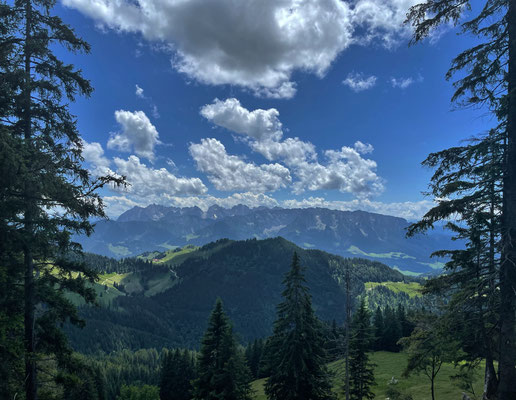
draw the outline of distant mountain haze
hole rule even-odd
[[[202,245],[223,238],[242,240],[251,238],[264,239],[280,236],[306,249],[316,248],[346,257],[361,257],[382,262],[409,274],[431,274],[439,271],[443,260],[429,259],[433,251],[450,247],[450,236],[438,231],[408,239],[405,235],[408,223],[405,219],[361,211],[342,211],[319,208],[292,209],[259,207],[254,209],[241,204],[229,209],[214,205],[205,211],[197,207],[182,208],[151,205],[145,208],[135,207],[122,214],[117,220],[101,221],[97,223],[94,234],[89,237],[78,237],[85,251],[117,258],[133,256],[150,251],[162,251],[189,244]]]

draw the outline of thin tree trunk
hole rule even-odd
[[[500,272],[500,293],[501,297],[500,320],[500,343],[498,400],[516,400],[516,335],[515,328],[516,322],[515,318],[516,304],[516,162],[516,0],[508,0],[508,13],[507,17],[509,49],[508,78],[507,125],[507,155],[505,162],[503,196],[502,239],[502,256]]]
[[[492,175],[490,189],[490,216],[489,239],[489,263],[488,280],[489,284],[488,295],[488,320],[493,322],[493,316],[496,312],[496,302],[495,297],[497,296],[495,279],[496,271],[496,261],[495,257],[496,251],[496,211],[495,176]],[[495,400],[498,387],[498,377],[494,365],[494,347],[493,339],[487,335],[485,325],[483,322],[482,331],[483,339],[486,344],[486,353],[483,400]],[[493,163],[496,163],[497,153],[493,151]]]
[[[30,180],[24,182],[25,207],[24,214],[24,225],[25,233],[23,249],[24,255],[24,267],[25,271],[24,282],[24,312],[25,368],[26,375],[25,384],[26,400],[37,400],[37,375],[35,355],[35,293],[34,268],[32,248],[32,238],[34,230],[34,206],[31,194],[32,189]],[[31,86],[31,39],[30,41],[32,26],[32,6],[30,0],[26,0],[25,5],[25,37],[24,58],[25,66],[24,91],[23,95],[24,99],[24,133],[25,145],[28,150],[32,148]]]
[[[350,333],[351,315],[351,311],[350,298],[351,300],[350,291],[350,283],[349,264],[346,268],[346,330],[346,339],[345,362],[345,399],[348,400],[350,399],[350,391],[349,385],[350,381],[349,376],[349,349]]]
[[[431,392],[432,400],[435,400],[435,390],[434,383],[436,374],[435,371],[435,358],[433,358],[432,363],[431,383]]]

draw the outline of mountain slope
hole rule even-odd
[[[275,316],[275,309],[281,298],[283,277],[289,268],[294,251],[298,252],[302,264],[306,269],[307,284],[310,288],[316,313],[322,320],[343,322],[345,306],[344,277],[346,267],[350,267],[352,291],[356,295],[364,291],[364,282],[402,281],[408,279],[400,273],[380,263],[362,259],[346,259],[317,250],[305,250],[282,238],[238,241],[223,240],[209,244],[189,253],[180,264],[170,267],[175,280],[160,290],[150,290],[158,286],[152,279],[157,273],[154,267],[149,267],[147,278],[145,270],[139,272],[144,288],[139,293],[125,290],[122,279],[119,289],[133,294],[114,298],[107,308],[81,307],[81,314],[88,320],[85,330],[69,329],[73,346],[82,352],[109,351],[126,347],[134,349],[143,347],[180,346],[197,347],[209,314],[217,297],[223,300],[225,309],[234,323],[235,331],[244,342],[270,334]],[[166,268],[166,263],[159,268]]]
[[[213,206],[205,212],[196,207],[186,208],[178,208],[152,205],[145,208],[136,207],[121,215],[117,221],[102,221],[97,223],[95,233],[90,237],[78,237],[86,251],[114,257],[123,257],[132,256],[149,251],[160,251],[188,244],[201,245],[223,238],[242,240],[253,238],[262,239],[281,236],[304,248],[316,248],[348,257],[357,256],[383,262],[392,267],[417,274],[431,273],[443,265],[428,256],[435,250],[451,247],[449,236],[434,232],[428,235],[407,239],[405,235],[408,222],[401,218],[359,211],[340,211],[321,208],[296,209],[268,208],[262,207],[251,209],[241,204],[230,209]]]

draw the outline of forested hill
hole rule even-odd
[[[82,236],[77,238],[86,251],[117,258],[135,256],[147,251],[163,251],[177,246],[194,245],[200,246],[224,238],[243,240],[253,238],[263,239],[281,236],[305,249],[316,248],[346,257],[360,257],[382,262],[390,266],[415,273],[431,273],[442,266],[430,257],[431,252],[452,246],[448,236],[437,230],[428,234],[408,239],[406,235],[407,221],[396,217],[360,211],[341,211],[322,208],[293,209],[257,207],[252,209],[240,204],[230,209],[214,206],[205,211],[197,207],[182,208],[151,205],[145,208],[135,207],[121,215],[116,221],[101,221],[97,223],[95,231],[90,237]]]
[[[290,265],[293,252],[297,252],[306,271],[307,284],[310,288],[316,313],[322,320],[343,322],[345,305],[344,283],[346,266],[350,269],[353,297],[363,293],[365,282],[405,281],[409,278],[381,263],[363,259],[347,259],[317,250],[305,250],[282,238],[240,241],[220,240],[197,249],[191,248],[176,252],[177,257],[158,264],[141,261],[137,262],[128,260],[112,262],[106,259],[106,271],[111,273],[101,275],[101,284],[97,286],[101,307],[81,307],[81,313],[87,321],[85,329],[68,328],[72,344],[79,351],[89,353],[99,350],[108,351],[126,348],[197,347],[210,312],[217,297],[221,298],[230,317],[234,322],[235,331],[243,342],[270,335],[275,314],[275,307],[280,301],[283,277]],[[125,261],[134,266],[133,272],[128,272],[130,268],[121,268],[122,273],[113,273],[114,265],[125,265]],[[100,257],[94,256],[97,270],[104,271]]]

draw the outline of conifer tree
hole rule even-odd
[[[169,351],[164,358],[163,363],[160,382],[160,389],[159,394],[161,400],[191,400],[192,382],[195,378],[195,367],[192,362],[189,352],[186,349],[182,351],[176,349],[173,351]]]
[[[425,293],[444,295],[451,300],[443,307],[443,318],[448,320],[449,327],[453,329],[456,338],[462,340],[463,351],[455,362],[465,361],[474,366],[478,360],[485,359],[485,375],[484,396],[487,400],[496,398],[498,379],[495,369],[496,345],[500,336],[500,298],[499,281],[501,249],[502,179],[502,158],[503,150],[499,132],[492,131],[482,140],[473,140],[469,144],[430,154],[424,163],[436,169],[430,185],[434,196],[442,198],[437,205],[426,214],[423,219],[409,228],[409,235],[431,228],[436,221],[447,219],[446,227],[454,232],[454,237],[465,242],[465,248],[457,250],[446,250],[435,252],[436,256],[448,256],[450,260],[445,265],[446,273],[436,278],[428,280],[425,286]],[[459,222],[453,220],[456,216],[460,216]]]
[[[374,399],[374,395],[371,390],[371,386],[375,385],[374,370],[374,364],[369,361],[368,351],[370,352],[374,338],[370,321],[370,313],[367,309],[364,298],[362,299],[359,307],[353,317],[352,324],[349,350],[350,354],[350,386],[349,391],[351,400]]]
[[[250,373],[245,361],[244,356],[237,347],[228,318],[223,310],[222,301],[218,298],[209,320],[208,327],[203,338],[197,367],[198,377],[194,382],[193,399],[198,400],[250,400],[251,396],[250,379]]]
[[[255,339],[252,344],[248,345],[245,352],[246,358],[251,374],[254,379],[258,379],[259,374],[260,364],[262,357],[264,343],[263,339]]]
[[[65,296],[65,292],[76,292],[90,302],[94,300],[94,292],[85,283],[95,281],[95,274],[82,263],[71,261],[70,253],[80,253],[80,246],[71,240],[72,235],[78,233],[90,234],[93,228],[90,222],[91,217],[104,217],[103,203],[96,190],[108,182],[121,183],[121,178],[103,177],[94,181],[83,167],[81,155],[83,144],[76,127],[76,118],[68,111],[68,102],[73,101],[77,95],[89,95],[92,89],[89,83],[74,66],[62,62],[55,54],[56,46],[61,45],[68,50],[89,52],[89,45],[75,35],[74,31],[51,13],[55,0],[17,0],[0,5],[0,127],[1,139],[0,172],[1,235],[9,237],[8,246],[0,246],[0,259],[8,259],[13,279],[23,290],[23,347],[25,395],[26,400],[35,400],[38,396],[38,362],[42,354],[53,357],[62,371],[70,361],[71,352],[58,325],[68,321],[77,324],[81,323],[74,306]]]
[[[385,326],[384,321],[383,314],[381,308],[378,306],[375,312],[374,319],[374,335],[375,339],[374,341],[375,345],[374,346],[375,350],[382,350],[384,345]]]
[[[407,22],[411,23],[414,29],[413,43],[422,41],[441,25],[459,24],[462,32],[472,34],[476,41],[475,46],[460,53],[452,62],[447,78],[452,78],[457,72],[460,77],[454,84],[456,89],[452,100],[466,106],[479,106],[488,108],[497,120],[497,124],[489,135],[480,138],[477,145],[466,149],[462,146],[428,157],[428,165],[438,166],[439,174],[434,175],[433,182],[449,193],[442,200],[423,220],[429,228],[438,220],[445,220],[457,211],[450,211],[450,205],[467,208],[469,202],[488,197],[483,208],[474,210],[474,214],[480,215],[495,202],[499,204],[499,209],[490,220],[499,222],[499,231],[495,227],[498,222],[491,222],[489,229],[499,235],[499,248],[495,251],[499,256],[499,263],[496,272],[500,299],[496,324],[499,328],[499,382],[487,385],[492,391],[483,395],[490,399],[507,400],[516,398],[516,291],[516,0],[487,0],[475,4],[476,12],[465,14],[473,8],[470,0],[428,0],[411,8],[407,16]],[[477,166],[487,165],[481,151],[487,149],[487,158],[499,154],[498,160],[491,164],[492,179],[466,179],[477,173]],[[469,160],[460,156],[473,149],[473,156]],[[459,231],[463,227],[459,224],[451,228]],[[474,227],[468,223],[478,220],[474,218],[467,221],[470,229]],[[495,244],[491,242],[487,247],[493,249]],[[463,254],[470,259],[472,252]]]
[[[383,341],[384,349],[388,351],[395,352],[399,351],[399,347],[397,343],[402,336],[402,328],[400,322],[397,317],[395,312],[390,306],[386,306],[384,313],[384,334]]]
[[[269,358],[270,375],[265,386],[265,391],[269,400],[322,400],[333,399],[330,375],[325,365],[327,358],[325,353],[320,321],[316,317],[311,304],[311,298],[298,256],[294,253],[291,267],[283,282],[285,289],[282,294],[284,301],[277,306],[277,318],[274,324],[274,332],[270,339]]]

